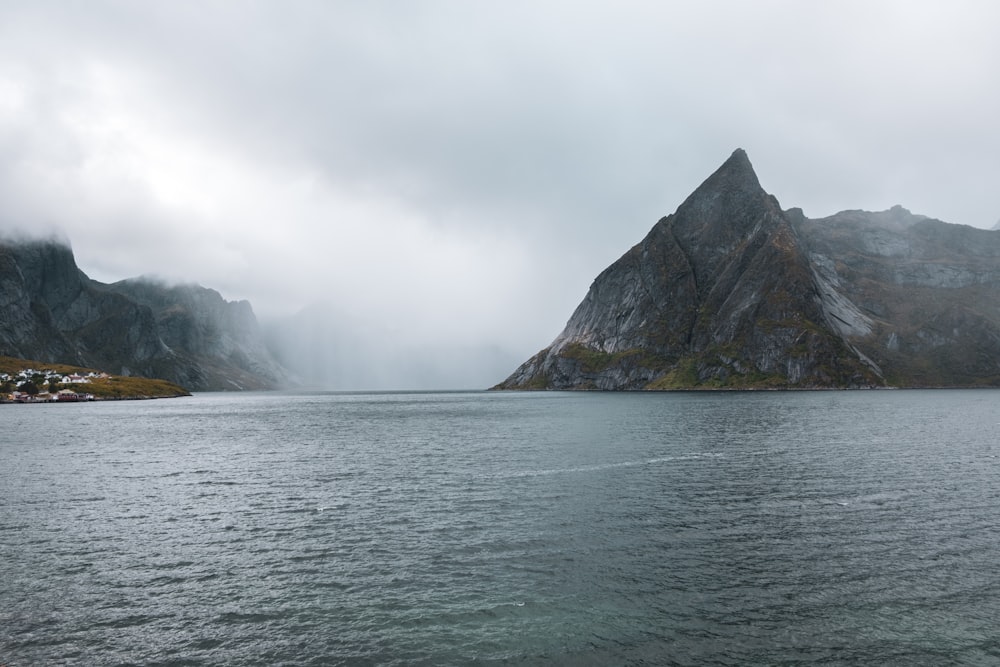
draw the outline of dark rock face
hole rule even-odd
[[[102,290],[99,284],[89,280],[77,267],[70,248],[57,242],[30,241],[16,243],[0,242],[0,351],[6,355],[98,367],[114,371],[119,370],[119,358],[126,352],[130,363],[138,370],[153,360],[169,352],[158,338],[154,319],[149,311],[119,295]]]
[[[0,354],[49,362],[59,362],[103,369],[113,373],[166,379],[193,390],[277,388],[287,380],[285,371],[275,362],[262,343],[255,318],[247,302],[226,303],[217,292],[194,286],[168,287],[141,280],[105,285],[89,279],[76,265],[70,247],[55,241],[0,241]]]
[[[148,279],[133,279],[110,284],[108,289],[152,310],[161,340],[181,361],[180,370],[187,378],[187,386],[205,385],[220,389],[265,389],[288,385],[288,373],[273,357],[265,345],[250,303],[246,301],[226,302],[217,291],[194,285],[167,286]]]
[[[1000,310],[1000,235],[923,218],[898,207],[884,213],[845,212],[824,220],[809,220],[797,209],[785,211],[761,187],[745,153],[739,149],[671,215],[659,221],[642,241],[600,274],[562,332],[551,345],[527,361],[496,389],[541,389],[802,388],[1000,384]]]
[[[852,303],[865,322],[858,331],[845,331],[857,348],[880,367],[888,384],[895,386],[1000,386],[1000,233],[947,223],[912,214],[899,206],[882,213],[846,211],[824,219],[802,221],[801,232],[825,291],[839,301]]]

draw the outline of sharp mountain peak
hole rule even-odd
[[[747,153],[743,149],[739,148],[733,152],[729,158],[692,193],[692,197],[705,192],[715,193],[724,192],[751,194],[765,194]]]
[[[559,336],[549,346],[523,364],[497,389],[580,389],[799,388],[901,386],[1000,386],[1000,324],[1000,239],[992,232],[932,221],[897,208],[883,214],[851,210],[820,220],[809,220],[797,208],[784,212],[775,198],[763,190],[745,151],[739,148],[670,215],[660,220],[644,239],[599,275]],[[885,224],[886,217],[923,220],[922,224]]]

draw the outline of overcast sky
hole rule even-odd
[[[444,375],[436,381],[491,385],[555,338],[595,277],[676,206],[738,147],[746,149],[765,190],[814,218],[850,208],[884,210],[895,204],[950,222],[990,228],[1000,217],[1000,4],[988,1],[738,2],[420,1],[183,2],[0,0],[0,230],[56,231],[71,240],[80,268],[105,283],[146,273],[215,288],[229,299],[249,299],[261,320],[285,316],[321,299],[359,330],[378,330],[387,344],[493,351],[470,376]]]

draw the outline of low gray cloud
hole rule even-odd
[[[746,148],[766,189],[815,218],[846,208],[884,209],[896,204],[951,222],[990,228],[1000,216],[996,76],[1000,50],[992,32],[1000,11],[990,2],[797,3],[793,2],[622,3],[514,2],[495,5],[461,2],[134,3],[98,1],[3,4],[0,15],[0,228],[60,231],[72,240],[81,268],[100,281],[149,274],[212,286],[229,298],[249,298],[262,319],[285,316],[318,301],[336,304],[338,321],[358,330],[378,330],[381,346],[405,350],[493,350],[481,367],[464,352],[463,373],[425,373],[429,386],[490,384],[506,359],[519,361],[551,341],[597,274],[669,212],[737,147]]]

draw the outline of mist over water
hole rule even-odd
[[[636,394],[564,393],[210,394],[170,401],[2,407],[6,432],[31,436],[0,440],[0,603],[0,662],[13,666],[36,664],[643,664],[991,664],[1000,659],[994,633],[1000,597],[994,562],[1000,534],[996,390]]]
[[[317,303],[289,317],[263,320],[261,328],[266,344],[277,360],[293,373],[295,381],[302,387],[332,391],[439,390],[477,390],[493,386],[509,375],[526,355],[522,346],[504,346],[456,327],[445,336],[435,336],[403,322],[391,327],[376,321],[363,322],[328,304]]]

